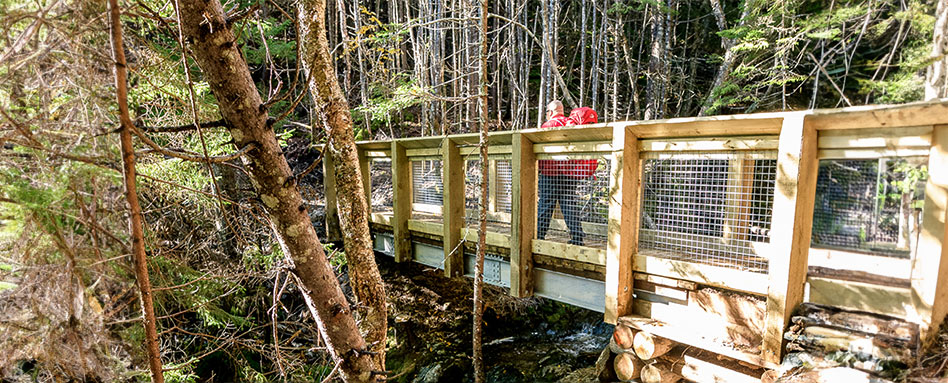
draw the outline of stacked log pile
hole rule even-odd
[[[918,333],[918,326],[895,317],[806,303],[798,309],[798,314],[791,318],[792,324],[784,336],[788,342],[787,347],[788,354],[784,359],[782,370],[787,371],[784,378],[774,380],[777,382],[799,382],[818,381],[824,373],[866,375],[866,381],[884,381],[895,377],[914,360]],[[800,380],[803,375],[810,375],[811,379]]]
[[[699,349],[680,344],[631,327],[621,322],[617,325],[609,345],[602,353],[596,366],[600,382],[626,382],[635,381],[647,383],[671,383],[687,381],[700,382],[712,382],[755,383],[759,382],[764,370],[754,366]]]

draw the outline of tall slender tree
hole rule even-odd
[[[488,0],[479,0],[480,4],[479,43],[479,57],[478,61],[479,81],[478,93],[479,115],[478,122],[480,134],[479,145],[480,152],[481,174],[478,239],[474,284],[474,304],[473,355],[475,371],[475,382],[480,383],[485,382],[485,370],[482,352],[483,289],[484,282],[483,278],[486,246],[487,220],[489,167],[488,150],[488,124],[489,112],[487,63],[488,55],[487,33],[488,29]]]

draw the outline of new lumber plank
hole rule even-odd
[[[460,245],[462,238],[461,230],[465,222],[465,162],[461,157],[458,145],[449,138],[444,138],[441,147],[443,165],[442,169],[443,197],[443,232],[444,268],[445,276],[450,278],[464,275],[464,266],[463,249]]]
[[[925,196],[921,229],[917,251],[914,255],[912,264],[911,283],[914,311],[920,321],[921,339],[927,339],[932,333],[936,332],[948,311],[948,246],[944,246],[948,233],[948,213],[948,161],[948,125],[939,125],[934,128],[928,166],[929,178],[925,185]],[[945,109],[941,117],[948,120],[948,103],[942,105]]]
[[[789,322],[793,309],[803,301],[807,270],[807,258],[810,242],[818,163],[816,154],[817,146],[817,132],[808,122],[806,113],[798,113],[785,116],[780,135],[780,148],[778,152],[776,183],[774,195],[771,230],[771,255],[769,261],[769,287],[767,293],[767,317],[763,336],[762,355],[764,360],[771,363],[780,363],[784,352],[783,333]]]
[[[533,252],[532,241],[536,234],[537,163],[535,154],[533,150],[533,142],[521,133],[514,133],[512,139],[512,175],[513,173],[510,251],[510,271],[511,287],[510,294],[515,297],[527,297],[532,295],[534,290],[533,265]]]
[[[392,164],[393,204],[393,216],[391,222],[393,229],[393,235],[394,257],[396,262],[404,262],[412,260],[412,247],[408,225],[411,214],[412,199],[410,165],[405,148],[398,139],[391,142]]]
[[[606,252],[606,296],[604,322],[615,324],[618,317],[632,313],[634,257],[638,247],[639,219],[640,167],[638,138],[627,127],[616,127],[613,131],[611,165],[608,228],[608,240]]]

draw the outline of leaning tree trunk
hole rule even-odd
[[[295,179],[271,128],[267,123],[267,112],[236,42],[236,38],[229,25],[219,0],[187,0],[180,3],[180,20],[197,62],[218,101],[221,114],[228,123],[236,147],[254,146],[245,157],[251,178],[259,193],[277,240],[292,263],[292,271],[299,281],[301,290],[331,355],[347,382],[369,382],[380,368],[370,356],[345,297],[330,266],[296,185]]]
[[[925,96],[926,99],[935,99],[948,97],[948,55],[948,16],[948,0],[939,0],[936,11],[936,21],[934,29],[932,57],[936,59],[928,68],[926,73]]]
[[[300,36],[299,40],[303,67],[309,79],[308,85],[327,134],[328,140],[325,152],[333,161],[337,191],[339,219],[354,293],[364,311],[358,311],[362,316],[361,324],[366,339],[375,354],[376,365],[384,368],[387,325],[387,310],[383,283],[376,264],[368,224],[368,205],[364,191],[357,149],[355,144],[348,102],[337,81],[334,63],[329,53],[325,21],[326,0],[304,0],[298,2]]]
[[[153,383],[164,383],[152,294],[152,290],[150,282],[144,245],[143,219],[136,188],[136,173],[134,149],[132,145],[132,136],[133,123],[130,117],[127,100],[127,82],[126,63],[120,19],[120,11],[117,0],[109,0],[111,43],[113,51],[115,82],[121,127],[120,135],[125,192],[129,213],[129,230],[131,238],[135,272],[141,296],[141,305],[147,355]]]

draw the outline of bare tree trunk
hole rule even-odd
[[[129,231],[132,241],[132,253],[135,264],[134,268],[141,296],[141,304],[145,334],[146,350],[153,383],[163,383],[163,376],[151,288],[144,245],[143,221],[141,208],[137,197],[135,157],[131,136],[134,126],[130,117],[127,100],[127,82],[126,63],[120,17],[120,11],[117,0],[109,0],[109,16],[114,65],[114,73],[120,121],[122,128],[120,132],[121,149],[123,161],[123,177],[129,213]]]
[[[948,51],[948,0],[939,0],[936,9],[936,21],[934,29],[932,57],[936,59],[926,70],[925,97],[927,100],[948,97],[948,57],[945,56]]]
[[[477,250],[474,280],[474,294],[473,354],[476,383],[485,383],[485,371],[483,363],[482,346],[483,290],[483,277],[485,257],[486,241],[489,174],[488,143],[488,88],[487,67],[488,51],[487,38],[488,0],[480,0],[480,25],[479,29],[480,39],[479,72],[480,76],[479,93],[480,112],[479,110],[481,179],[480,192],[478,243]]]
[[[292,263],[292,271],[299,281],[300,288],[332,357],[338,365],[343,378],[349,382],[371,382],[381,368],[370,355],[346,300],[326,257],[296,185],[296,180],[282,153],[273,131],[267,123],[267,113],[223,10],[219,0],[190,0],[180,2],[180,20],[197,62],[218,101],[221,114],[230,125],[230,132],[237,147],[253,146],[246,158],[251,178],[259,192],[277,240],[282,250]]]
[[[647,120],[663,118],[664,114],[664,99],[663,88],[665,85],[665,73],[663,73],[664,63],[665,40],[664,19],[662,12],[659,6],[654,6],[651,12],[651,22],[652,26],[650,55],[649,60],[646,90],[646,108],[644,114],[644,119]]]
[[[699,116],[705,116],[717,98],[716,90],[721,87],[725,80],[729,75],[736,60],[736,56],[732,50],[736,43],[736,39],[728,38],[723,38],[722,44],[725,51],[723,60],[719,67],[715,78],[710,88],[706,99],[699,112]],[[711,7],[719,28],[722,32],[728,28],[723,8],[719,0],[710,0]],[[749,14],[750,4],[745,1],[744,8],[739,25],[744,25],[745,21]]]
[[[325,26],[325,0],[304,0],[298,2],[300,36],[299,40],[303,67],[309,79],[308,85],[327,134],[326,154],[333,160],[341,228],[344,234],[343,240],[354,292],[359,304],[365,309],[357,311],[362,317],[360,323],[366,339],[375,355],[376,365],[384,368],[387,327],[387,310],[383,282],[376,265],[368,223],[368,204],[365,196],[357,149],[355,143],[348,103],[336,79],[334,64],[329,52]]]

